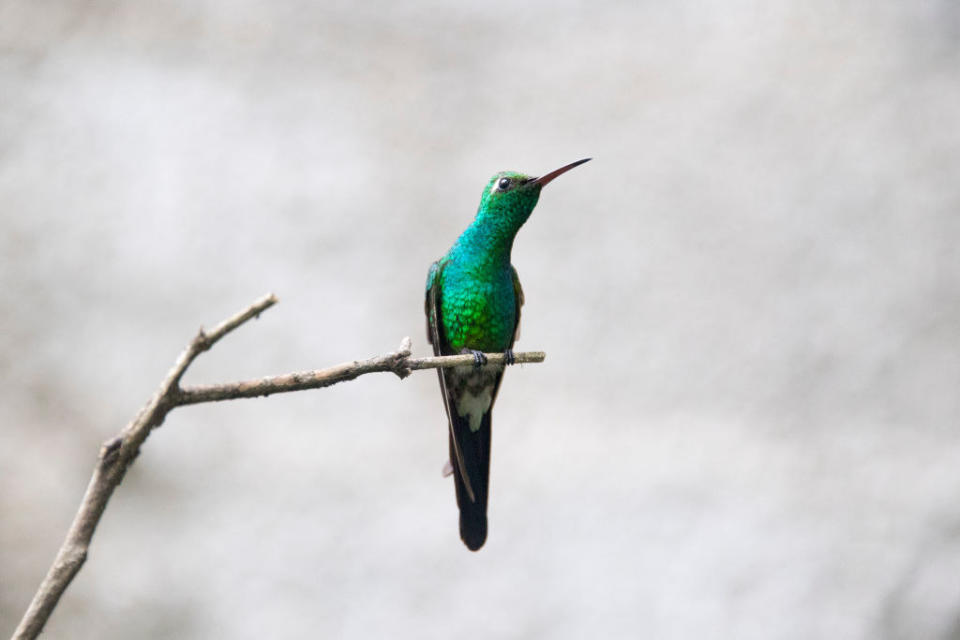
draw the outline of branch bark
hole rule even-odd
[[[12,637],[13,640],[32,640],[38,637],[66,589],[86,561],[92,537],[112,494],[137,456],[142,445],[152,430],[161,425],[169,412],[179,406],[321,388],[376,372],[392,372],[402,379],[415,370],[472,365],[475,357],[468,355],[411,358],[411,338],[405,337],[397,351],[366,360],[348,362],[329,368],[230,383],[181,387],[180,382],[185,372],[198,356],[212,347],[223,337],[275,304],[278,299],[272,294],[268,294],[208,332],[202,328],[178,358],[158,389],[143,408],[119,434],[102,445],[89,484],[63,544]],[[514,353],[515,363],[538,363],[546,359],[543,352]],[[490,364],[504,364],[505,356],[501,353],[486,354]]]

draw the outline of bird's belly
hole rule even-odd
[[[442,303],[442,313],[448,345],[454,353],[464,349],[478,350],[489,352],[506,350],[511,346],[516,320],[516,310],[514,294],[511,281],[507,287],[497,286],[493,283],[475,283],[458,291],[446,291]]]

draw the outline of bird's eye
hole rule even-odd
[[[499,180],[498,185],[498,189],[502,191],[507,190],[511,185],[511,179],[504,177]]]

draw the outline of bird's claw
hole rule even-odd
[[[514,353],[512,349],[507,349],[504,353],[504,359],[506,365],[513,365],[516,361]]]
[[[468,350],[469,353],[473,355],[474,361],[474,368],[479,369],[488,362],[487,356],[481,351],[475,350]]]

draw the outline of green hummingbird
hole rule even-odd
[[[476,551],[484,544],[487,534],[487,508],[491,431],[491,412],[503,375],[504,365],[488,364],[483,352],[504,352],[507,365],[513,363],[512,347],[517,336],[524,297],[516,271],[511,264],[511,252],[514,238],[537,204],[541,189],[556,177],[591,159],[587,158],[567,165],[538,178],[510,171],[498,173],[491,178],[483,191],[475,220],[460,236],[445,256],[431,265],[427,276],[425,310],[427,318],[427,337],[436,355],[472,353],[475,361],[471,366],[437,369],[449,427],[449,453],[460,517],[460,537],[470,550]]]

